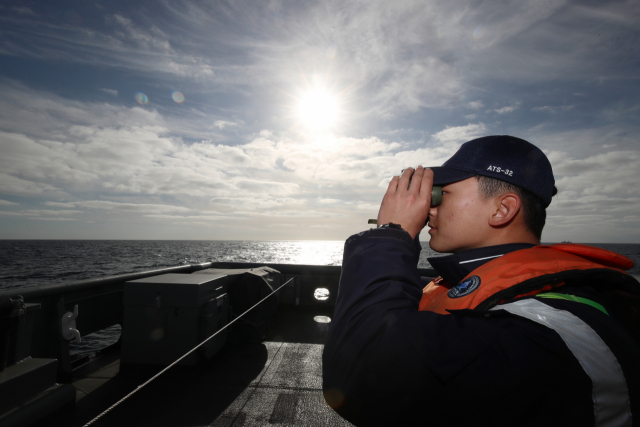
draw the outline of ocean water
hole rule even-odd
[[[341,265],[344,241],[133,241],[89,240],[0,240],[0,290],[15,290],[27,287],[63,283],[187,264],[214,261],[326,265]],[[640,244],[592,244],[619,253],[632,259],[636,265],[628,272],[640,275]],[[442,255],[431,250],[426,242],[422,242],[423,249],[419,261],[419,267],[430,267],[427,258]]]
[[[0,240],[0,290],[10,290],[28,287],[62,283],[181,265],[214,261],[325,265],[341,265],[344,241],[146,241],[74,240]],[[431,250],[424,242],[419,267],[430,267],[426,257],[442,255]]]
[[[6,290],[17,291],[28,287],[63,283],[187,264],[214,261],[299,264],[324,265],[341,265],[344,241],[152,241],[68,240],[0,240],[0,291]],[[91,355],[100,349],[116,341],[120,334],[120,326],[113,327],[84,337],[81,344],[72,344],[72,355]],[[640,244],[593,244],[597,246],[614,251],[633,259],[635,266],[628,272],[640,275]],[[419,261],[419,267],[430,267],[427,257],[444,256],[431,250],[426,242],[422,242],[423,249]]]

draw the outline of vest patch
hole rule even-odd
[[[450,289],[447,294],[449,298],[458,298],[463,297],[475,291],[480,285],[481,281],[480,277],[474,275],[463,281],[458,284]]]

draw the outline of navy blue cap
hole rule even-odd
[[[556,194],[555,182],[550,162],[544,153],[534,145],[522,139],[506,135],[483,137],[469,141],[463,144],[453,156],[440,167],[431,167],[434,173],[434,185],[441,186],[463,180],[477,175],[481,175],[504,181],[527,190],[541,198],[546,208],[551,202],[552,196]]]

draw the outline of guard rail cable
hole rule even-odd
[[[231,321],[226,325],[179,358],[145,382],[104,411],[93,419],[84,425],[84,427],[89,426],[109,412],[155,379],[202,346],[236,321],[263,302],[298,276],[295,276],[286,281],[286,282],[243,313]]]

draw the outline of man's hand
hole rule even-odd
[[[433,172],[420,166],[414,172],[414,168],[406,168],[401,177],[393,176],[382,202],[377,221],[378,226],[390,223],[398,224],[414,238],[424,227],[429,213],[433,180]],[[408,188],[412,173],[411,186]]]

